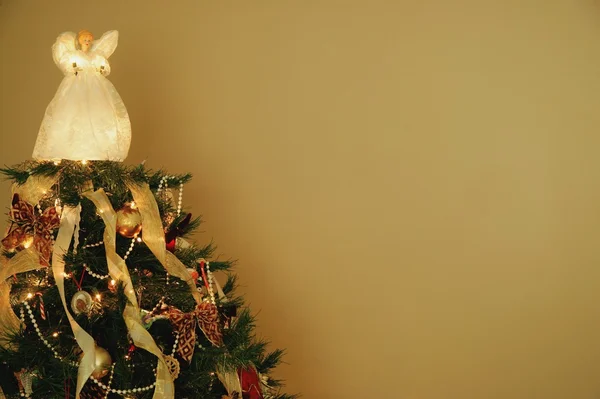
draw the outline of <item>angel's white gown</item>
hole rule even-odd
[[[39,131],[32,158],[39,160],[100,160],[123,161],[127,156],[131,139],[131,126],[126,108],[121,98],[113,85],[105,76],[110,73],[110,66],[107,60],[116,48],[118,41],[118,31],[108,31],[98,40],[94,41],[87,53],[76,48],[76,34],[71,32],[61,33],[52,49],[54,61],[65,75],[54,97],[48,106]]]

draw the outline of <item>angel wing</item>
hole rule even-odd
[[[94,41],[90,49],[90,51],[94,52],[102,56],[107,59],[110,57],[115,50],[118,44],[118,31],[112,30],[104,33],[100,39]]]
[[[70,54],[76,51],[76,37],[77,35],[73,32],[64,32],[59,35],[54,44],[52,48],[53,59],[55,63],[61,70],[66,71],[66,69],[69,65]]]

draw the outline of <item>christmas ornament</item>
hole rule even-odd
[[[190,274],[190,275],[193,279],[195,284],[197,284],[198,278],[199,278],[199,274],[197,270],[194,268],[187,268],[187,270]]]
[[[187,215],[177,226],[171,227],[165,235],[166,247],[170,252],[174,252],[176,245],[177,237],[182,236],[184,230],[189,224],[191,220],[192,214],[188,213]]]
[[[189,363],[193,356],[196,340],[196,325],[200,328],[208,340],[216,346],[223,346],[223,340],[222,333],[219,328],[219,317],[217,308],[214,304],[207,302],[201,302],[191,313],[183,313],[178,309],[170,306],[165,313],[179,334],[179,341],[178,354]]]
[[[39,307],[40,315],[43,320],[46,320],[47,318],[45,307],[43,299],[43,296],[41,292],[36,292],[36,294],[35,294],[39,299]]]
[[[91,295],[87,291],[80,290],[75,293],[72,298],[71,304],[71,308],[76,315],[83,313],[89,313],[92,309],[94,305],[94,302]]]
[[[32,386],[33,384],[33,379],[37,374],[31,371],[32,370],[27,370],[23,368],[19,372],[15,372],[14,374],[17,380],[20,392],[21,392],[21,396],[29,397],[33,392]]]
[[[94,371],[92,372],[92,376],[97,379],[101,379],[109,373],[112,364],[112,360],[110,355],[105,349],[95,345],[95,356]],[[81,356],[83,358],[83,352]]]
[[[84,385],[82,392],[81,390],[80,399],[99,399],[105,397],[105,391],[99,386],[94,383],[90,380]],[[65,395],[65,397],[71,397],[66,395]]]
[[[242,399],[264,399],[261,388],[261,383],[257,371],[253,366],[248,368],[238,368],[238,374],[242,389]]]
[[[141,215],[139,211],[135,205],[132,201],[131,203],[126,203],[117,213],[117,221],[116,225],[117,231],[120,235],[126,238],[132,238],[138,235],[142,229],[142,222]]]
[[[3,247],[9,251],[19,250],[33,246],[39,252],[40,262],[43,266],[48,266],[52,255],[53,247],[53,232],[60,224],[60,218],[55,207],[47,208],[41,215],[35,211],[34,206],[20,199],[19,194],[14,194],[10,211],[11,226],[7,235],[2,241]]]
[[[169,355],[165,355],[164,358],[166,364],[173,379],[174,380],[178,378],[180,371],[180,365],[178,360],[174,357]]]

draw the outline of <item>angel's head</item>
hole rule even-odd
[[[77,41],[82,51],[87,52],[89,49],[92,43],[94,38],[92,33],[87,30],[82,30],[78,33],[77,37]]]

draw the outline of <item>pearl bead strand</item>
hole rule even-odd
[[[101,275],[96,273],[91,270],[87,264],[83,264],[84,267],[88,273],[88,274],[97,279],[102,280],[108,279],[110,277],[107,273],[107,275]]]
[[[58,353],[54,348],[42,334],[36,321],[29,303],[28,303],[26,299],[23,303],[26,309],[32,324],[35,329],[38,336],[48,349],[50,349],[56,359],[61,359]],[[22,306],[20,311],[21,315],[21,319],[24,323],[25,321],[24,309]]]
[[[96,247],[98,247],[104,244],[104,242],[103,241],[99,241],[98,243],[91,244],[87,244],[82,247],[84,249]]]
[[[210,270],[210,262],[206,261],[206,268],[208,283],[208,289],[212,305],[216,305],[216,301],[214,292],[213,288],[213,284],[214,278],[212,273]]]
[[[133,250],[133,249],[135,245],[136,241],[138,241],[138,234],[135,234],[131,241],[131,243],[129,248],[123,257],[124,260],[128,260],[127,259]]]
[[[184,186],[183,182],[180,182],[179,187],[178,203],[177,212],[177,216],[180,216],[182,207],[183,191]]]

